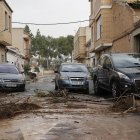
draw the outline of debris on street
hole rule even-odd
[[[36,96],[39,97],[66,97],[67,98],[69,94],[67,90],[63,89],[65,90],[61,90],[55,91],[56,90],[52,91],[45,91],[38,89],[36,91],[35,89]]]
[[[120,96],[115,102],[112,107],[112,111],[117,112],[121,112],[125,113],[130,112],[139,112],[140,110],[139,111],[139,106],[136,101],[135,96],[135,94],[131,94],[131,95],[124,96]]]
[[[11,102],[12,101],[8,101],[9,103],[4,102],[2,103],[1,101],[0,106],[0,119],[3,119],[10,118],[18,114],[24,113],[29,111],[32,110],[38,109],[42,107],[34,103],[29,102],[29,96],[27,99],[23,101],[19,101],[17,102],[16,100]]]

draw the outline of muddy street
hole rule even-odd
[[[11,117],[6,119],[0,119],[0,140],[67,140],[114,140],[139,140],[140,136],[140,125],[139,112],[133,113],[127,113],[123,114],[120,112],[115,112],[111,110],[113,103],[112,101],[103,100],[107,97],[102,96],[97,97],[92,94],[89,95],[81,93],[67,93],[64,91],[59,92],[61,93],[54,92],[54,83],[53,81],[54,75],[48,75],[41,78],[35,82],[29,81],[26,87],[26,91],[7,94],[6,95],[0,94],[0,103],[4,102],[7,104],[16,101],[16,105],[23,103],[37,104],[41,108],[30,109],[26,110],[22,110]],[[51,90],[53,92],[47,92]]]

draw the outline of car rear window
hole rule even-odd
[[[14,66],[2,65],[0,65],[0,73],[8,73],[15,74],[19,74],[19,73],[18,69]]]

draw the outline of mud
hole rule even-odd
[[[21,99],[23,98],[18,98],[18,100],[13,97],[11,98],[7,97],[7,98],[4,99],[6,100],[2,100],[1,98],[0,103],[0,119],[5,119],[14,117],[14,116],[22,113],[26,113],[32,110],[39,109],[42,107],[34,103],[29,102],[29,97],[25,100]]]
[[[139,140],[140,136],[140,119],[139,121],[140,113],[127,113],[123,115],[119,112],[115,112],[109,109],[113,106],[113,101],[103,100],[106,98],[101,97],[97,97],[93,95],[80,94],[75,93],[71,93],[66,96],[62,94],[58,96],[54,96],[54,92],[46,96],[48,92],[44,95],[38,96],[34,92],[37,86],[41,87],[43,92],[48,88],[47,86],[54,88],[54,85],[44,83],[44,80],[48,82],[50,81],[51,76],[47,78],[39,81],[39,83],[33,83],[28,87],[28,91],[22,94],[18,93],[12,94],[5,96],[0,96],[0,105],[3,101],[5,104],[14,103],[18,104],[25,103],[32,103],[42,107],[38,109],[34,108],[27,107],[28,112],[20,114],[18,114],[11,118],[7,119],[0,119],[0,140]],[[25,108],[26,105],[22,107]]]

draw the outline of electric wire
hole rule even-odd
[[[58,23],[60,22],[56,23],[43,23],[45,24],[41,23],[37,23],[27,22],[13,22],[11,23],[17,24],[21,24],[34,25],[44,25],[42,26],[46,25],[44,26],[49,25],[60,25],[73,24],[78,23],[87,22],[92,20],[94,19],[91,19],[87,20],[76,21],[66,22],[62,22]]]

